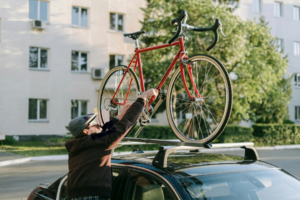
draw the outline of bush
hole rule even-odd
[[[158,139],[177,139],[177,138],[173,132],[170,126],[160,126],[151,125],[144,127],[144,128],[141,132],[138,137],[141,138]],[[135,126],[133,132],[127,137],[133,137],[134,133],[136,132],[139,127],[140,126]]]
[[[283,124],[296,124],[294,122],[288,119],[284,119],[283,122]]]
[[[4,142],[3,140],[3,145],[12,145],[16,143],[16,142],[13,138],[13,136],[6,136]],[[0,144],[2,144],[2,141],[0,141]]]
[[[226,143],[245,142],[250,142],[254,140],[254,138],[252,134],[253,130],[251,127],[245,127],[234,125],[227,125],[224,131],[223,132],[215,142],[216,143]]]
[[[300,142],[300,125],[292,125],[288,124],[282,125],[274,124],[264,125],[260,124],[256,124],[254,125],[253,126],[254,130],[255,142],[257,145],[262,146],[269,146],[282,145],[299,144]]]
[[[253,132],[253,136],[258,137],[264,137],[266,132],[267,131],[274,128],[276,130],[283,129],[281,128],[288,127],[289,130],[290,128],[292,132],[293,132],[297,131],[295,130],[300,128],[300,125],[286,124],[254,124],[253,126],[252,124]]]

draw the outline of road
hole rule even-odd
[[[0,167],[0,200],[26,200],[29,194],[38,184],[43,183],[51,182],[55,180],[59,177],[64,174],[68,172],[67,165],[67,161],[32,161],[25,163],[2,167]],[[300,178],[300,149],[295,149],[293,150],[259,150],[258,152],[260,159],[266,161],[286,170],[291,173]],[[234,155],[239,155],[243,157],[244,151],[232,151],[228,152],[219,152]]]
[[[52,182],[61,176],[68,172],[67,160],[62,161],[31,161],[24,163],[18,164],[2,167],[0,167],[0,200],[26,200],[30,193],[38,184],[43,183]]]

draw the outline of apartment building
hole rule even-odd
[[[0,114],[0,134],[25,136],[30,135],[65,135],[67,131],[66,127],[72,118],[84,114],[96,112],[97,106],[98,90],[101,83],[101,79],[109,70],[113,66],[117,64],[126,64],[129,57],[133,52],[135,44],[133,40],[123,37],[123,33],[138,32],[141,28],[140,22],[143,18],[143,13],[140,7],[145,7],[146,2],[137,0],[18,0],[0,0]]]
[[[141,29],[140,22],[143,18],[143,13],[140,8],[146,6],[146,1],[139,0],[14,0],[0,0],[0,114],[0,134],[21,136],[40,135],[48,136],[57,135],[65,135],[67,131],[66,127],[72,118],[83,114],[96,112],[97,106],[98,90],[101,83],[101,79],[115,64],[127,64],[128,58],[132,55],[134,47],[134,41],[123,37],[123,33],[135,32]],[[289,63],[288,74],[293,76],[292,87],[292,99],[289,105],[290,120],[300,123],[300,6],[300,0],[240,0],[238,7],[234,13],[243,19],[257,20],[260,16],[264,16],[272,28],[272,34],[278,38],[279,50],[284,49],[284,55],[288,55]],[[164,113],[158,113],[152,124],[168,125],[168,123]]]
[[[283,50],[283,55],[288,55],[289,65],[287,69],[287,75],[293,77],[292,83],[292,98],[290,104],[288,105],[289,109],[290,120],[294,121],[296,124],[300,124],[300,0],[240,0],[238,7],[234,12],[234,14],[240,16],[244,20],[248,19],[257,21],[262,15],[266,20],[271,28],[272,35],[278,38],[278,51]]]

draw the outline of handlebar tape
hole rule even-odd
[[[182,10],[180,14],[177,18],[172,19],[171,24],[173,25],[177,25],[178,27],[176,34],[167,42],[170,44],[178,37],[181,31],[182,25],[181,27],[182,21],[187,15],[187,14],[185,10]]]
[[[217,19],[216,18],[215,23],[212,27],[204,28],[194,28],[194,31],[204,32],[207,31],[213,31],[214,33],[215,38],[214,42],[205,50],[209,51],[215,46],[219,38],[218,31],[217,31],[220,25],[220,21],[221,20]]]

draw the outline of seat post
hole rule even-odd
[[[138,38],[137,40],[136,38],[135,42],[136,48],[139,48]]]

